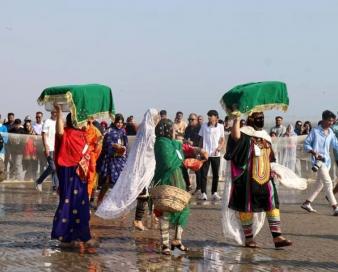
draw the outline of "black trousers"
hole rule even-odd
[[[140,221],[143,219],[144,215],[146,202],[148,201],[148,197],[145,197],[146,192],[146,188],[144,188],[142,192],[140,194],[137,199],[137,204],[135,214],[135,220]]]
[[[201,169],[197,171],[195,171],[196,179],[196,190],[201,190],[201,185],[202,173],[202,169]]]
[[[204,163],[201,169],[201,191],[202,193],[206,193],[207,183],[207,177],[209,169],[210,163],[211,165],[213,178],[212,181],[212,191],[211,189],[212,194],[216,192],[217,192],[219,178],[220,158],[221,157],[209,157],[209,159],[205,162]]]
[[[189,188],[191,184],[190,181],[189,172],[188,174],[188,169],[183,166],[181,166],[183,176],[186,186],[186,191],[189,191]]]

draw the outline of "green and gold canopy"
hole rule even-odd
[[[38,103],[41,105],[45,105],[46,111],[51,111],[53,108],[54,101],[61,105],[62,111],[67,112],[71,112],[74,125],[79,127],[85,124],[88,118],[92,117],[95,118],[110,118],[115,112],[114,103],[112,93],[110,88],[106,86],[98,84],[88,84],[84,85],[68,85],[45,88],[38,99]]]
[[[268,82],[246,83],[248,84],[239,85],[233,88],[224,94],[220,102],[225,111],[230,115],[249,114],[255,112],[259,112],[271,109],[278,109],[283,111],[287,111],[289,103],[289,101],[286,84],[282,82],[274,81],[266,81]]]

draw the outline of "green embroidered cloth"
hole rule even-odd
[[[169,185],[177,187],[183,190],[186,190],[186,185],[183,177],[182,168],[182,162],[184,157],[182,149],[182,145],[180,142],[164,137],[156,137],[155,146],[154,146],[156,165],[155,172],[153,180],[154,186],[161,185]],[[169,219],[171,224],[175,225],[179,225],[183,227],[187,224],[188,219],[190,211],[189,212],[189,207],[185,207],[181,212],[169,213]],[[182,159],[180,159],[177,152],[179,152]]]
[[[282,82],[274,81],[269,81],[265,82],[250,83],[236,86],[224,94],[220,102],[225,111],[230,115],[237,115],[241,113],[243,114],[262,111],[270,109],[279,109],[283,111],[287,110],[289,103],[289,101],[286,84]]]
[[[115,113],[115,109],[111,89],[106,86],[98,84],[89,84],[85,85],[68,85],[45,88],[38,99],[38,103],[41,105],[45,105],[47,111],[52,111],[54,102],[56,102],[61,105],[62,111],[71,112],[74,125],[79,127],[85,124],[89,117],[98,118],[108,118]]]

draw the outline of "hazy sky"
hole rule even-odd
[[[36,0],[0,0],[0,85],[1,105],[0,112],[3,116],[11,110],[21,117],[42,108],[36,104],[36,99],[44,88],[55,85],[89,83],[102,83],[111,87],[118,112],[135,115],[139,121],[147,107],[166,108],[171,116],[178,110],[205,114],[210,109],[216,108],[224,115],[219,103],[221,96],[235,85],[253,81],[276,80],[287,82],[290,100],[289,112],[283,115],[289,120],[302,119],[319,119],[322,110],[329,109],[338,112],[338,88],[337,75],[338,53],[338,1],[291,0],[277,1],[270,0],[224,1],[158,1],[112,1],[60,0],[56,1]],[[270,117],[276,113],[269,112]]]

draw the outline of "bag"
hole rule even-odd
[[[189,159],[185,159],[183,163],[185,167],[185,168],[190,169],[194,171],[199,171],[203,164],[203,161],[197,159],[191,158],[187,158]]]
[[[176,187],[168,185],[160,185],[151,189],[150,192],[151,198],[154,204],[155,209],[164,212],[180,212],[187,206],[189,202],[191,197],[190,193],[186,192],[186,191]]]

